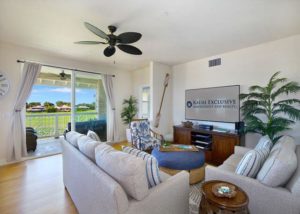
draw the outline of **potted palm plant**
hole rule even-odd
[[[128,129],[127,127],[126,132],[127,141],[130,142],[131,142],[131,137],[130,124],[134,117],[137,113],[138,111],[137,104],[137,100],[135,97],[131,96],[130,95],[129,99],[124,99],[123,104],[123,108],[121,113],[121,117],[124,124],[128,125]]]
[[[256,85],[249,87],[249,94],[240,94],[240,98],[243,102],[241,108],[245,124],[245,132],[258,133],[262,135],[268,135],[274,144],[280,137],[280,133],[290,129],[291,125],[300,119],[300,111],[299,107],[300,103],[300,99],[292,98],[290,95],[300,91],[299,83],[292,81],[288,82],[287,78],[280,78],[279,76],[280,72],[276,72],[270,79],[266,86],[260,86]]]

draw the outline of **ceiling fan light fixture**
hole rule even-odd
[[[62,71],[59,75],[61,80],[66,80],[66,75],[63,69]]]
[[[93,25],[89,23],[85,22],[84,24],[87,29],[93,33],[101,38],[106,40],[106,42],[90,41],[79,41],[74,43],[77,44],[83,44],[87,45],[100,44],[108,44],[109,46],[104,49],[103,53],[106,57],[110,57],[114,54],[116,50],[115,46],[116,46],[121,50],[129,54],[137,55],[141,55],[143,53],[139,49],[133,46],[128,44],[134,43],[141,39],[142,35],[142,34],[135,32],[129,32],[121,33],[121,34],[117,36],[113,34],[117,29],[117,27],[112,25],[108,26],[108,31],[109,29],[110,34],[107,34]]]

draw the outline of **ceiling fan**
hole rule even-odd
[[[59,73],[60,80],[61,79],[62,80],[66,80],[67,78],[67,76],[65,72],[64,71],[63,69],[61,73]]]
[[[79,41],[74,43],[77,44],[84,44],[88,45],[101,44],[106,44],[109,46],[105,48],[103,52],[106,57],[110,57],[114,54],[116,50],[115,46],[116,46],[121,50],[129,54],[137,55],[141,55],[142,51],[135,47],[131,45],[127,45],[136,42],[142,37],[142,34],[135,32],[129,32],[121,33],[121,34],[117,36],[113,34],[117,29],[117,27],[113,26],[108,26],[108,30],[110,31],[110,34],[107,34],[98,28],[94,26],[89,23],[85,22],[84,24],[86,28],[101,38],[107,41],[103,42],[99,41]]]

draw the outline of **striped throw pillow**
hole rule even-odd
[[[156,158],[149,154],[140,150],[125,146],[122,147],[123,152],[142,158],[146,163],[146,174],[148,182],[149,188],[153,187],[161,183],[163,181],[161,181],[159,172],[158,165]]]
[[[258,143],[255,148],[256,149],[269,149],[267,150],[271,151],[271,149],[273,145],[273,144],[268,135],[264,135],[266,136],[262,136],[258,142]]]
[[[87,136],[96,141],[101,142],[100,138],[99,137],[94,131],[90,130],[88,130],[87,135]]]
[[[253,178],[255,178],[263,164],[266,159],[267,158],[270,151],[267,149],[255,149],[247,152],[243,157],[239,163],[236,169],[235,173],[241,175]]]

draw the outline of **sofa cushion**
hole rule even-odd
[[[96,161],[97,165],[101,168],[112,177],[123,187],[127,194],[137,200],[141,200],[149,194],[148,183],[145,170],[146,165],[144,161],[140,158],[134,156],[114,149],[110,145],[101,144],[95,148]]]
[[[220,169],[224,171],[235,173],[236,169],[236,167],[228,164],[223,163],[222,165],[218,166],[218,169]]]
[[[269,153],[269,150],[267,149],[253,149],[255,150],[251,150],[245,154],[239,163],[237,167],[235,172],[240,175],[241,175],[253,178],[256,177],[256,176],[260,169],[263,163],[267,157]]]
[[[164,182],[172,176],[160,170],[159,172],[160,176],[161,182]]]
[[[273,147],[271,151],[273,151],[277,149],[281,149],[283,147],[290,150],[295,151],[296,147],[295,140],[290,136],[284,135],[286,136],[282,136]]]
[[[266,136],[262,136],[258,142],[258,143],[255,148],[256,149],[268,149],[270,151],[273,145],[273,144],[268,135],[264,135]]]
[[[161,183],[161,180],[158,165],[156,158],[149,154],[140,150],[130,147],[124,146],[123,145],[122,150],[127,153],[143,159],[146,163],[146,172],[149,188],[153,187]]]
[[[242,155],[233,154],[223,162],[223,164],[230,165],[234,167],[234,169],[236,169],[239,163],[243,157]]]
[[[66,141],[67,141],[75,147],[78,148],[78,139],[81,135],[82,136],[84,135],[74,131],[69,131],[71,132],[67,132],[66,135]]]
[[[296,148],[296,154],[298,163],[297,164],[297,168],[295,172],[291,178],[286,186],[295,196],[300,197],[300,146],[299,144]]]
[[[286,147],[284,146],[276,147],[272,149],[270,154],[269,156],[263,165],[257,176],[257,178],[260,182],[264,184],[272,187],[276,187],[281,186],[287,183],[287,182],[295,171],[297,167],[297,157],[293,146],[288,146]],[[288,142],[286,145],[290,145]]]
[[[78,146],[80,151],[86,156],[90,159],[95,162],[95,148],[102,142],[96,141],[87,136],[83,135],[78,138]]]
[[[87,136],[96,141],[101,142],[100,138],[99,137],[94,131],[90,130],[88,130],[87,135]]]

